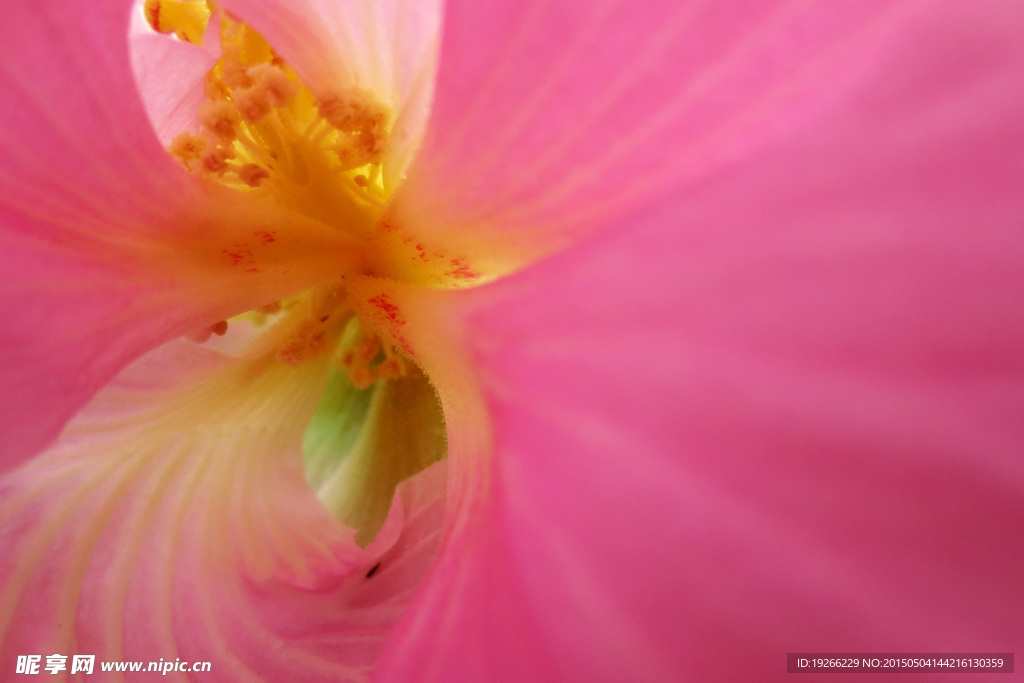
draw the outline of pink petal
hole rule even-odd
[[[422,138],[433,93],[441,15],[441,0],[236,0],[225,0],[223,6],[257,29],[290,64],[315,94],[321,95],[353,85],[372,90],[380,100],[392,107],[395,117],[392,139],[384,162],[385,180],[389,190],[399,182]]]
[[[207,183],[185,172],[162,150],[144,113],[128,61],[128,1],[76,8],[57,2],[33,2],[12,7],[0,24],[0,188],[0,268],[4,274],[0,311],[5,322],[0,337],[0,394],[6,398],[0,408],[0,471],[45,446],[75,410],[127,362],[163,341],[268,302],[335,275],[344,243],[335,231]]]
[[[436,552],[444,506],[444,464],[428,469],[399,488],[387,544],[358,548],[351,532],[328,515],[303,478],[301,437],[326,378],[326,359],[295,368],[272,361],[234,362],[186,342],[174,342],[139,360],[114,381],[73,421],[55,447],[4,479],[0,533],[5,551],[0,559],[0,638],[5,664],[28,652],[94,653],[99,660],[212,662],[211,676],[218,681],[284,680],[297,681],[362,679]]]
[[[437,300],[453,307],[445,329],[463,329],[493,420],[494,452],[474,459],[492,465],[473,508],[437,563],[428,589],[404,620],[377,673],[379,680],[694,680],[783,680],[786,652],[1009,652],[1022,646],[1024,487],[1024,246],[1019,226],[1024,210],[1024,97],[1024,12],[1016,2],[936,4],[904,32],[904,45],[880,78],[800,132],[633,214],[584,246],[485,289]]]
[[[886,38],[910,13],[905,2],[808,3],[785,0],[758,3],[660,0],[638,6],[630,2],[477,2],[454,0],[448,3],[436,97],[428,137],[393,207],[392,221],[448,247],[459,243],[477,261],[509,260],[520,263],[531,255],[564,245],[568,238],[615,217],[684,180],[696,180],[752,148],[803,125],[810,115],[854,90],[890,47]]]
[[[156,33],[148,28],[133,32],[130,37],[132,67],[148,117],[161,142],[167,144],[179,133],[186,130],[198,133],[197,113],[205,98],[206,77],[220,57],[219,24],[211,20],[201,46]]]

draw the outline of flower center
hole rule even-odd
[[[168,144],[168,152],[190,172],[238,191],[279,205],[344,233],[358,247],[361,267],[357,272],[339,272],[337,279],[316,295],[321,301],[307,306],[318,309],[311,318],[293,322],[294,332],[277,351],[282,361],[297,362],[328,349],[344,327],[341,319],[352,314],[346,303],[345,279],[347,275],[372,276],[430,287],[456,288],[479,284],[489,278],[464,254],[453,253],[410,232],[385,215],[390,193],[385,188],[384,174],[395,115],[368,89],[355,86],[338,87],[314,94],[263,37],[251,27],[213,9],[203,0],[148,0],[143,7],[152,28],[192,43],[208,37],[207,22],[216,21],[222,56],[206,78],[204,102],[198,110],[198,130],[181,132]],[[363,363],[363,354],[345,348],[339,353],[355,384],[365,384],[373,376],[388,376],[401,372],[402,360],[384,343],[380,363]],[[190,335],[197,343],[225,333],[226,320]],[[243,263],[246,253],[226,250],[227,257]],[[274,242],[275,236],[268,232],[262,239]]]
[[[191,171],[242,191],[247,191],[366,240],[373,236],[386,198],[381,180],[381,169],[392,113],[367,90],[351,87],[316,98],[259,34],[243,23],[221,17],[220,39],[223,55],[206,80],[206,100],[198,112],[200,133],[182,132],[169,144],[169,152]]]
[[[391,110],[367,90],[355,87],[337,89],[317,97],[303,84],[295,73],[251,26],[210,11],[205,1],[149,0],[144,7],[152,27],[191,42],[202,36],[211,17],[220,24],[221,58],[206,78],[205,101],[198,111],[198,132],[183,131],[170,142],[168,152],[188,170],[207,179],[266,200],[345,232],[357,244],[364,244],[367,256],[382,250],[373,242],[381,229],[380,213],[387,199],[382,179],[382,168],[392,120]],[[284,302],[274,302],[244,317],[256,327],[269,317],[277,324],[257,346],[263,351],[268,343],[276,344],[276,356],[291,365],[333,350],[355,386],[367,387],[379,377],[402,377],[405,365],[389,344],[382,344],[373,332],[362,330],[346,300],[343,272],[334,283]],[[228,320],[190,335],[198,343],[227,332]],[[246,254],[227,251],[229,259],[243,260]],[[340,341],[347,328],[353,328],[348,344]],[[373,274],[369,256],[363,274]],[[268,232],[262,239],[274,242],[275,236]]]
[[[193,43],[211,39],[210,21],[221,44],[221,57],[208,74],[195,130],[180,132],[168,145],[168,153],[190,172],[259,201],[271,202],[344,233],[358,254],[358,269],[342,270],[329,282],[192,333],[191,340],[249,358],[275,357],[281,363],[297,366],[315,358],[331,357],[332,378],[304,445],[307,478],[322,500],[341,520],[358,531],[360,543],[372,541],[388,512],[397,484],[446,455],[444,420],[434,389],[407,353],[370,321],[360,319],[350,285],[357,278],[383,278],[437,287],[459,286],[476,278],[464,258],[426,244],[383,218],[389,195],[384,179],[395,116],[391,108],[364,87],[342,86],[314,93],[258,32],[202,0],[146,0],[143,9],[153,29]],[[246,264],[247,251],[231,247],[223,253],[234,262]],[[272,231],[261,236],[266,243],[278,239]]]

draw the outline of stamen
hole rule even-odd
[[[298,92],[300,87],[297,83],[291,81],[282,69],[271,64],[262,63],[248,68],[245,73],[246,78],[241,82],[249,82],[247,86],[233,89],[232,96],[242,119],[249,122],[258,122],[270,113],[273,109],[287,106]]]
[[[206,101],[200,108],[198,114],[199,122],[203,129],[224,142],[229,143],[233,142],[237,136],[236,132],[240,117],[232,104],[225,100]]]
[[[229,89],[233,90],[247,88],[252,85],[252,80],[248,74],[247,68],[241,63],[235,59],[228,59],[228,50],[225,50],[225,56],[223,64],[222,81]]]
[[[378,104],[372,94],[365,90],[354,88],[344,92],[331,93],[320,99],[319,109],[322,116],[337,129],[345,133],[354,134],[383,132],[387,116],[386,111]]]
[[[247,88],[235,90],[232,95],[242,119],[248,122],[258,122],[271,112],[271,106],[265,92],[256,86],[251,86]]]
[[[238,171],[238,175],[242,182],[251,187],[258,187],[262,180],[270,177],[270,172],[258,165],[253,163],[249,163],[242,166]],[[281,305],[278,303],[278,310]]]
[[[257,32],[228,15],[218,13],[222,57],[206,79],[206,101],[198,110],[199,135],[184,131],[172,140],[167,150],[190,171],[238,191],[252,193],[353,234],[354,239],[369,240],[377,222],[388,201],[380,179],[392,118],[390,110],[368,90],[352,87],[316,98]],[[333,289],[321,289],[288,301],[289,307],[300,303],[304,309],[283,314],[281,321],[265,333],[265,351],[294,366],[322,353],[341,335],[340,363],[354,386],[369,387],[381,378],[394,379],[406,375],[406,364],[377,335],[360,330],[358,322],[349,327],[351,335],[341,333],[354,311],[346,301],[341,283]],[[241,315],[255,327],[282,310],[282,302],[274,302]],[[224,321],[188,336],[200,343],[228,331]],[[159,24],[167,2],[195,2],[200,0],[154,0],[148,10]]]
[[[360,344],[356,351],[357,360],[361,360],[369,363],[373,361],[379,353],[380,347],[380,339],[375,335],[367,335]]]
[[[271,106],[275,108],[282,108],[287,106],[300,90],[299,84],[289,79],[286,73],[277,65],[262,63],[249,68],[248,73],[255,85],[263,90]]]
[[[405,376],[406,372],[406,368],[400,357],[393,356],[383,361],[378,367],[379,374],[383,378],[393,379]]]
[[[389,344],[383,343],[376,334],[363,334],[359,342],[343,349],[338,359],[338,370],[347,371],[349,380],[356,388],[366,388],[373,385],[379,379],[396,379],[406,375],[406,365]],[[385,359],[377,362],[382,351]]]
[[[370,163],[375,164],[380,162],[387,134],[388,114],[386,108],[382,105],[367,91],[355,87],[344,92],[331,93],[320,99],[319,110],[322,117],[341,133],[340,140],[333,148],[345,168],[353,168]]]
[[[373,385],[377,379],[377,373],[376,369],[361,361],[358,361],[349,367],[348,372],[349,380],[356,388],[365,389]]]
[[[168,147],[169,152],[188,168],[191,162],[199,160],[201,152],[205,149],[207,143],[205,139],[186,131],[179,134],[173,139]]]
[[[220,147],[205,148],[200,154],[201,169],[211,174],[222,175],[229,169],[228,160],[235,156],[232,150]]]

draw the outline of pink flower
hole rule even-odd
[[[232,94],[198,93],[218,24],[197,47],[162,39],[135,53],[144,104],[128,58],[128,3],[15,2],[0,25],[0,210],[3,327],[0,666],[9,676],[19,655],[95,654],[99,661],[211,662],[210,680],[756,680],[783,679],[786,652],[1012,652],[1021,645],[1024,412],[1024,44],[1024,9],[1016,2],[484,2],[449,0],[433,78],[436,8],[413,3],[229,0],[222,7],[260,32],[276,51],[216,77]],[[346,133],[325,128],[341,170],[322,185],[318,157],[289,158],[287,111],[355,122]],[[284,301],[283,322],[250,346],[180,340],[245,328],[237,316]],[[247,150],[238,131],[281,124],[281,130]],[[439,456],[437,390],[449,457]],[[168,62],[167,81],[145,76]]]

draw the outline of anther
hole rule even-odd
[[[331,148],[336,154],[343,170],[349,170],[367,164],[380,162],[383,149],[383,142],[376,139],[342,135],[338,143]]]
[[[238,176],[242,182],[251,187],[255,187],[259,186],[262,180],[270,177],[270,172],[258,165],[253,163],[249,163],[242,166],[238,171]],[[280,304],[278,301],[275,311],[280,309]]]
[[[199,160],[200,155],[207,145],[207,143],[205,139],[186,131],[181,133],[171,140],[168,150],[171,155],[179,159],[184,165],[189,166],[191,162]]]
[[[242,119],[248,122],[258,122],[271,112],[272,108],[265,92],[256,85],[247,88],[235,90],[232,95]]]
[[[252,84],[252,81],[248,76],[246,68],[242,64],[235,62],[225,62],[222,77],[223,83],[231,89],[249,88]]]
[[[200,154],[200,163],[202,170],[218,175],[221,175],[228,170],[228,160],[234,157],[232,150],[218,147],[204,149]]]
[[[351,89],[344,93],[331,93],[320,99],[319,108],[321,114],[329,123],[342,132],[352,134],[382,134],[387,120],[386,111],[367,90]]]
[[[362,341],[356,351],[356,355],[357,359],[362,360],[368,363],[373,361],[376,357],[381,347],[379,339],[373,335],[367,335]]]
[[[253,82],[255,87],[261,88],[271,106],[278,108],[287,106],[300,90],[300,85],[288,78],[287,74],[279,67],[271,64],[261,63],[253,66],[248,69],[247,73]]]
[[[358,360],[348,368],[349,380],[356,388],[365,389],[373,385],[377,379],[377,372],[375,368],[362,361]]]
[[[383,361],[378,367],[379,377],[393,379],[403,377],[406,372],[405,365],[399,357],[395,356],[391,356]]]
[[[236,130],[239,120],[239,115],[231,103],[224,100],[215,100],[204,103],[199,109],[198,116],[201,126],[215,136],[226,142],[233,142],[236,137]]]
[[[290,80],[282,68],[267,63],[261,63],[250,67],[245,71],[244,78],[234,69],[231,78],[235,83],[248,85],[233,90],[232,96],[244,121],[257,122],[270,113],[273,109],[287,106],[300,89],[299,84]]]

